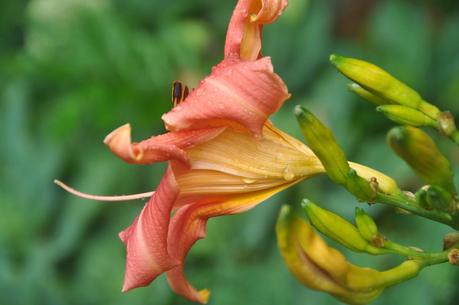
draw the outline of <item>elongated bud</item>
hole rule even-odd
[[[319,159],[324,167],[328,176],[334,182],[343,186],[355,196],[361,200],[372,201],[377,193],[371,187],[369,182],[357,175],[355,171],[351,169],[344,153],[338,144],[330,129],[320,122],[311,112],[300,106],[296,106],[294,111],[300,126],[302,132],[309,146]]]
[[[401,158],[410,165],[413,170],[428,184],[440,186],[451,193],[456,193],[450,163],[439,150],[431,138],[424,132],[417,128],[406,126],[404,127],[396,127],[390,130],[387,137],[388,141],[391,147],[397,154]]]
[[[381,112],[387,117],[391,120],[397,123],[404,125],[408,125],[416,127],[420,127],[424,126],[436,128],[438,124],[436,121],[423,113],[419,111],[405,106],[399,105],[385,105],[377,107],[377,111]]]
[[[311,227],[308,223],[293,214],[289,206],[284,206],[281,210],[276,226],[277,240],[279,249],[291,273],[304,285],[311,288],[329,293],[343,302],[350,304],[361,305],[367,304],[377,298],[385,288],[401,282],[417,275],[422,266],[421,262],[414,260],[406,261],[395,267],[385,271],[379,271],[369,268],[363,268],[349,263],[339,251],[327,245],[324,241]]]
[[[384,288],[380,287],[376,288],[366,286],[364,289],[352,290],[347,287],[347,279],[349,276],[349,271],[364,275],[365,272],[370,273],[375,270],[367,268],[361,268],[350,264],[340,252],[333,248],[329,247],[308,223],[293,214],[289,206],[282,206],[276,226],[277,240],[278,246],[284,260],[290,271],[300,283],[310,288],[328,293],[348,304],[363,305],[369,303],[378,297]]]
[[[356,227],[340,216],[320,207],[308,200],[304,198],[302,205],[307,214],[310,221],[316,229],[325,235],[352,250],[361,252],[368,250],[369,244],[362,236],[359,232]]]
[[[387,101],[392,104],[398,104],[419,110],[426,114],[432,118],[437,118],[440,112],[436,107],[424,101],[420,94],[379,67],[366,61],[334,55],[330,55],[330,60],[341,73],[371,93]]]
[[[377,106],[389,104],[393,103],[392,102],[388,100],[382,98],[378,96],[373,94],[369,91],[363,88],[359,85],[355,83],[352,83],[348,85],[349,90],[363,98],[365,100]]]
[[[401,191],[397,184],[395,180],[388,176],[376,170],[357,163],[349,162],[351,168],[355,170],[359,176],[370,182],[372,188],[382,193],[387,194],[396,194],[401,192]]]
[[[330,129],[323,124],[310,112],[306,109],[300,106],[296,106],[294,111],[300,126],[302,132],[309,146],[320,160],[330,178],[335,182],[345,186],[350,168],[345,155],[336,140]]]
[[[355,213],[355,222],[358,230],[362,237],[369,242],[378,247],[383,246],[379,242],[378,236],[379,236],[377,225],[374,221],[364,210],[360,208],[356,208]]]

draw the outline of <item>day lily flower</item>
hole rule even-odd
[[[241,213],[248,210],[282,190],[307,178],[324,172],[321,162],[307,146],[276,128],[267,118],[277,111],[290,95],[282,79],[274,73],[270,58],[261,56],[261,31],[263,25],[275,21],[287,4],[287,0],[240,0],[234,11],[228,28],[223,59],[199,85],[188,94],[188,90],[177,90],[177,94],[184,93],[180,98],[174,95],[174,108],[162,117],[168,132],[140,142],[131,142],[131,126],[126,124],[116,129],[106,137],[104,142],[114,154],[127,162],[135,164],[149,164],[168,161],[168,168],[155,192],[109,198],[79,193],[61,184],[64,188],[83,197],[100,200],[124,200],[151,197],[133,223],[118,235],[126,246],[127,256],[123,292],[146,285],[165,272],[170,285],[174,292],[192,301],[206,303],[210,292],[205,289],[198,291],[188,281],[184,273],[185,259],[194,242],[205,237],[207,220],[212,217]],[[375,172],[360,166],[357,170],[362,176],[369,175],[374,176]]]
[[[262,1],[240,0],[235,8],[228,30],[223,61],[212,69],[212,73],[180,103],[162,117],[168,132],[137,143],[131,143],[131,129],[129,124],[121,126],[106,137],[105,142],[115,154],[129,163],[144,164],[166,161],[170,164],[160,184],[140,214],[130,226],[119,234],[126,246],[127,254],[126,270],[123,291],[147,285],[159,275],[166,272],[171,288],[178,294],[190,300],[204,303],[208,301],[209,290],[197,291],[187,280],[184,273],[185,257],[194,243],[205,236],[206,221],[212,217],[240,213],[249,209],[278,192],[306,178],[323,172],[321,163],[305,145],[277,129],[266,119],[279,108],[290,95],[286,86],[278,75],[274,73],[270,58],[261,56],[261,29],[263,24],[273,22],[286,6],[287,1]]]

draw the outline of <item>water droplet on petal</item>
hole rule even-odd
[[[284,170],[283,173],[283,177],[286,181],[290,181],[294,179],[295,178],[295,174],[293,172],[288,165]]]
[[[247,184],[251,184],[255,182],[255,179],[247,178],[242,178],[242,181]]]

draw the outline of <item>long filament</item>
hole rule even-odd
[[[134,200],[140,199],[147,198],[151,197],[155,192],[155,191],[136,194],[127,195],[111,196],[103,196],[84,193],[73,188],[58,180],[54,180],[54,183],[68,192],[78,197],[79,197],[91,200],[110,202],[114,202]]]

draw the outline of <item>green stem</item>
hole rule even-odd
[[[449,137],[455,144],[459,145],[459,132],[458,130],[454,130],[450,135]]]
[[[385,241],[384,248],[390,251],[395,254],[399,254],[408,258],[416,259],[420,259],[427,262],[432,262],[428,264],[442,263],[448,260],[448,254],[449,250],[440,252],[424,252],[418,251],[412,248],[404,246],[394,242],[390,241]]]
[[[378,192],[377,196],[375,201],[382,203],[408,211],[412,213],[450,226],[455,229],[459,229],[459,223],[449,214],[445,212],[434,210],[428,210],[423,208],[419,206],[415,200],[407,196],[401,192],[394,194],[384,194]]]

